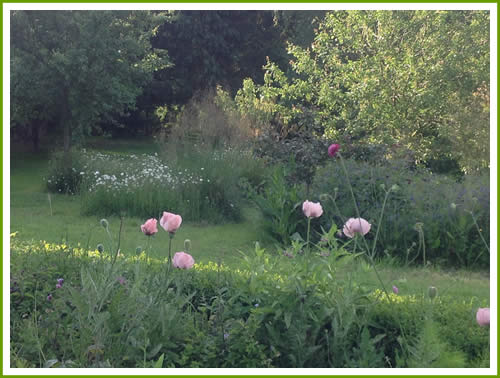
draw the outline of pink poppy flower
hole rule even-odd
[[[146,236],[150,236],[158,232],[157,225],[157,220],[153,218],[152,218],[148,220],[142,225],[141,226],[141,230]]]
[[[372,225],[365,220],[366,219],[360,218],[350,218],[345,224],[343,228],[343,232],[347,237],[352,238],[353,238],[356,233],[363,235],[367,234],[370,230],[371,226]]]
[[[477,311],[476,317],[477,323],[481,326],[491,325],[490,324],[490,309],[488,308],[479,308]]]
[[[163,212],[163,216],[160,220],[160,224],[167,232],[172,233],[176,232],[177,230],[180,226],[182,222],[182,216],[167,212]]]
[[[192,268],[195,262],[195,261],[192,256],[184,252],[176,252],[172,260],[172,265],[177,268],[184,269],[188,269]]]
[[[306,200],[303,204],[302,210],[306,217],[316,218],[321,216],[323,212],[323,211],[322,207],[320,203],[316,203],[309,201]]]

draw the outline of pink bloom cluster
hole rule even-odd
[[[182,222],[182,217],[179,215],[165,211],[162,216],[160,220],[160,225],[165,231],[169,232],[171,237],[172,237],[179,228]],[[172,260],[173,267],[184,269],[188,269],[192,268],[195,262],[192,256],[184,252],[176,252]],[[157,224],[158,222],[156,218],[151,218],[146,221],[141,227],[141,231],[147,236],[152,236],[158,232]]]
[[[180,226],[182,222],[182,217],[179,215],[167,212],[163,212],[163,215],[160,220],[160,224],[162,228],[166,231],[170,233],[175,233]],[[151,218],[146,221],[141,227],[141,231],[147,236],[153,235],[158,232],[157,224],[157,220],[155,218]]]
[[[57,280],[56,289],[58,289],[62,288],[63,282],[64,284],[64,279],[62,278],[58,278]]]

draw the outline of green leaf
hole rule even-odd
[[[431,247],[435,249],[439,247],[440,245],[440,238],[436,238],[431,245]]]
[[[290,312],[286,312],[288,313],[285,313],[284,318],[286,327],[288,330],[291,324],[292,313]]]
[[[151,359],[152,358],[156,356],[161,349],[163,345],[161,343],[157,345],[147,354],[147,358]]]
[[[153,367],[156,368],[162,368],[163,365],[164,355],[163,353],[155,363]]]
[[[44,368],[51,368],[56,366],[59,361],[57,360],[59,359],[50,359],[52,360],[47,360],[44,365]]]

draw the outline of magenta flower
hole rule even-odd
[[[393,293],[397,295],[399,292],[399,290],[397,286],[393,285],[392,287]]]
[[[188,269],[192,268],[195,262],[195,261],[192,256],[184,252],[176,252],[172,260],[172,265],[177,268],[184,269]]]
[[[160,224],[167,232],[171,233],[175,233],[180,226],[182,222],[182,216],[167,212],[163,212],[163,216],[160,220]]]
[[[125,285],[126,281],[126,279],[124,277],[120,276],[118,278],[117,276],[117,281],[118,281],[120,285]]]
[[[157,225],[157,220],[153,218],[151,218],[144,223],[146,224],[141,225],[141,230],[146,236],[150,236],[153,235],[158,232]]]
[[[340,145],[338,144],[331,144],[328,149],[328,154],[330,157],[334,157],[337,152],[339,151],[340,147]]]
[[[360,218],[350,218],[345,224],[343,228],[343,232],[347,237],[352,238],[353,238],[356,233],[363,235],[366,235],[370,230],[371,226],[372,225],[365,220],[366,219]]]
[[[490,324],[490,308],[479,308],[477,311],[476,317],[477,323],[481,326],[491,325]]]
[[[58,289],[62,288],[63,282],[64,284],[64,279],[62,278],[58,278],[57,280],[56,289]]]
[[[48,294],[47,299],[47,301],[51,301],[53,298],[52,294]]]
[[[321,216],[323,212],[323,211],[322,207],[320,203],[316,203],[306,200],[303,204],[303,212],[306,217],[312,218],[316,218]]]

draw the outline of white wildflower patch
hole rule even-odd
[[[180,185],[191,184],[200,184],[208,179],[185,169],[181,171],[177,169],[173,169],[164,163],[157,154],[151,155],[146,154],[140,155],[133,154],[129,155],[106,154],[98,152],[94,152],[85,154],[88,162],[86,167],[87,171],[84,171],[79,174],[87,177],[87,191],[94,192],[103,190],[112,193],[133,193],[143,188],[145,184],[152,185],[156,185],[171,190],[178,189]]]

